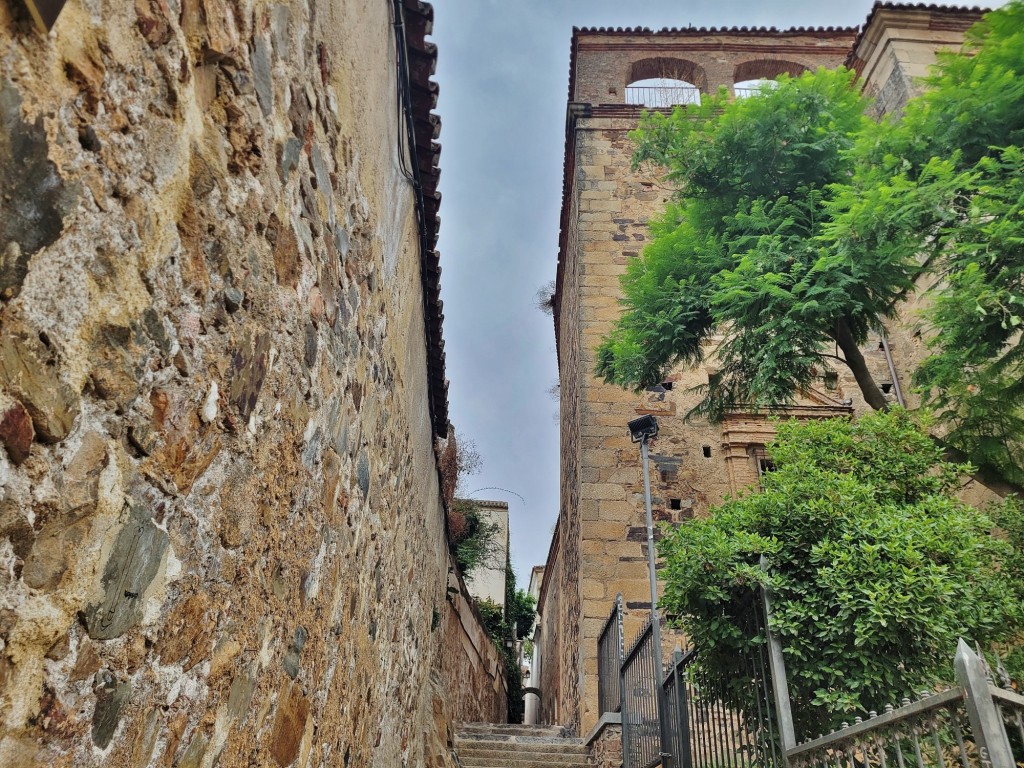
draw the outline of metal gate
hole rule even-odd
[[[649,618],[621,658],[620,681],[624,768],[746,768],[781,765],[771,680],[769,656],[763,602],[754,598],[737,620],[745,636],[755,640],[754,649],[743,657],[737,677],[728,688],[703,680],[695,663],[699,649],[676,650],[667,670],[656,670],[653,626]],[[612,690],[608,670],[610,665],[599,662],[599,691]],[[602,636],[609,635],[613,612]],[[608,701],[602,700],[602,711],[610,711]],[[612,644],[602,640],[605,648]]]

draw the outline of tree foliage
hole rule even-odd
[[[885,706],[950,676],[952,655],[959,636],[985,643],[1011,638],[1022,625],[1021,515],[1015,505],[995,512],[1011,514],[1017,538],[992,535],[993,520],[957,500],[958,480],[966,467],[944,462],[934,441],[901,409],[871,414],[855,422],[844,420],[779,423],[777,441],[770,447],[776,470],[765,475],[763,492],[727,501],[705,518],[668,530],[659,548],[664,559],[665,605],[700,649],[701,673],[741,697],[747,685],[735,686],[737,659],[765,639],[744,633],[740,619],[754,592],[764,584],[773,591],[773,629],[781,636],[797,723],[807,736]],[[767,556],[768,570],[759,567],[760,555]]]
[[[929,406],[950,430],[947,439],[979,464],[992,467],[1012,481],[1024,483],[1024,350],[1020,334],[1024,310],[1024,4],[1017,1],[989,14],[969,31],[962,52],[943,52],[923,94],[909,102],[903,115],[864,132],[850,154],[855,161],[853,180],[836,191],[829,232],[835,247],[859,258],[883,245],[908,254],[925,254],[936,283],[926,318],[933,331],[929,356],[914,376]]]
[[[848,178],[854,167],[848,151],[867,124],[865,101],[853,86],[854,74],[842,69],[779,77],[778,85],[755,98],[729,100],[725,91],[699,105],[645,116],[632,137],[637,143],[635,163],[649,161],[668,170],[665,178],[679,189],[665,214],[651,224],[652,241],[641,257],[629,265],[622,281],[624,313],[598,350],[597,373],[607,381],[638,389],[659,382],[674,365],[702,363],[713,333],[725,335],[716,350],[719,373],[695,412],[716,419],[736,407],[785,405],[830,365],[832,348],[838,344],[870,403],[882,408],[886,402],[868,373],[858,348],[872,328],[892,313],[895,300],[912,285],[917,266],[914,258],[884,249],[856,260],[826,247],[820,239],[834,185]]]
[[[453,554],[460,571],[466,577],[478,569],[497,567],[500,563],[500,554],[504,549],[500,540],[501,526],[496,522],[488,518],[485,512],[470,499],[455,499],[452,504],[449,516],[449,533]]]
[[[716,418],[737,407],[768,407],[787,403],[832,361],[829,347],[838,346],[871,407],[886,407],[857,350],[871,329],[895,315],[908,292],[929,283],[930,355],[913,377],[948,441],[984,468],[994,469],[1011,481],[1024,484],[1024,132],[1024,3],[1017,0],[987,15],[968,32],[962,52],[942,52],[921,96],[911,99],[902,113],[877,123],[866,119],[853,75],[845,71],[807,73],[751,98],[728,102],[725,94],[673,113],[648,115],[634,134],[637,161],[657,164],[678,191],[665,214],[651,225],[653,241],[623,277],[624,313],[598,350],[597,373],[610,382],[637,389],[660,382],[672,366],[702,363],[714,333],[725,335],[717,351],[721,369],[694,412]]]

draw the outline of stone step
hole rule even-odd
[[[568,737],[560,726],[530,726],[507,724],[466,723],[458,731],[455,741],[456,751],[462,768],[583,768],[588,765],[588,752],[580,739]]]
[[[557,744],[564,745],[581,744],[580,740],[572,739],[566,737],[546,735],[542,736],[499,734],[469,733],[459,733],[456,737],[457,741],[461,740],[466,743],[490,742],[502,748],[507,748],[512,744]]]
[[[522,763],[564,766],[587,765],[587,753],[573,752],[523,752],[519,750],[485,750],[481,752],[469,752],[456,748],[457,753],[464,766],[475,765],[515,765]]]
[[[464,768],[586,768],[588,761],[586,757],[567,757],[559,755],[538,756],[531,758],[520,758],[519,756],[506,754],[500,757],[492,758],[480,758],[459,756],[460,765]]]
[[[535,742],[531,743],[517,742],[513,743],[483,742],[472,742],[456,740],[456,746],[460,755],[470,755],[491,756],[514,753],[518,755],[545,754],[559,754],[569,756],[587,756],[587,748],[581,744],[567,744]]]
[[[560,726],[547,726],[512,724],[473,723],[462,723],[459,729],[460,733],[469,735],[482,734],[497,734],[518,736],[561,737],[565,734],[565,730]]]

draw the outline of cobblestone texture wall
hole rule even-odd
[[[12,3],[0,3],[0,404],[0,760],[3,766],[447,766],[450,731],[440,672],[431,665],[443,636],[448,561],[428,408],[419,249],[412,192],[399,167],[394,42],[388,3],[372,0],[270,3],[259,0],[81,0],[67,4],[51,36],[37,34]]]
[[[603,726],[588,744],[590,752],[590,764],[596,768],[622,768],[623,760],[622,727],[620,723],[610,723]]]

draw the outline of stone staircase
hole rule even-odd
[[[456,736],[455,747],[461,768],[567,768],[584,767],[588,765],[587,750],[582,740],[563,735],[563,729],[557,726],[534,726],[478,723],[464,723]]]

